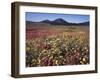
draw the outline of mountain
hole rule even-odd
[[[51,24],[44,22],[38,22],[26,21],[26,26],[35,27],[45,26],[43,27],[47,26],[50,26]]]
[[[54,19],[53,24],[62,25],[67,25],[71,23],[69,23],[63,19],[59,18],[55,20]]]
[[[79,23],[79,25],[89,26],[87,25],[89,25],[89,21],[87,22]]]
[[[51,23],[51,21],[49,20],[44,20],[40,22],[47,23]]]
[[[53,25],[77,25],[75,26],[80,25],[85,26],[89,26],[89,20],[88,22],[76,23],[72,23],[68,22],[65,20],[61,18],[58,18],[58,19],[51,21],[47,19],[48,20],[45,20],[38,22],[26,21],[26,25],[36,25],[34,26],[43,25],[43,26],[50,25],[48,26]]]
[[[54,25],[68,25],[69,23],[63,19],[61,18],[59,18],[53,21],[47,20],[40,21],[42,22],[45,23],[48,23]]]

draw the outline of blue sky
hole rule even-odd
[[[83,15],[69,14],[61,14],[47,13],[38,13],[30,12],[26,12],[25,17],[26,17],[26,21],[31,21],[38,22],[44,20],[48,20],[52,21],[58,18],[61,18],[69,22],[74,23],[78,23],[85,22],[89,21],[89,17],[90,19],[89,15]]]

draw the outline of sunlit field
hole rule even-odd
[[[87,26],[73,26],[53,25],[50,27],[43,26],[37,27],[27,27],[26,30],[26,67],[34,67],[51,66],[55,66],[72,65],[84,65],[89,64],[89,27]]]

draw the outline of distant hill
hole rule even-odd
[[[53,21],[47,20],[46,20],[40,22],[47,23],[55,25],[68,25],[69,23],[63,19],[59,18]]]
[[[40,26],[40,25],[43,26],[41,25],[46,26],[49,25],[47,26],[54,25],[77,25],[75,26],[80,25],[85,26],[89,26],[89,20],[88,22],[78,23],[70,23],[61,18],[57,18],[59,19],[53,20],[55,21],[45,20],[38,22],[26,21],[26,25],[30,26],[28,25]]]
[[[84,25],[89,26],[89,22],[82,22],[84,23],[79,23],[79,25]]]

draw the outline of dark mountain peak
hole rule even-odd
[[[47,20],[40,21],[46,23],[50,23],[51,21],[47,19]]]
[[[54,20],[54,22],[61,23],[65,23],[67,22],[63,19],[61,18],[57,18],[59,19]]]
[[[68,22],[61,18],[58,18],[52,21],[48,20],[49,19],[45,20],[41,21],[41,22],[50,24],[57,25],[63,25],[70,24]]]

